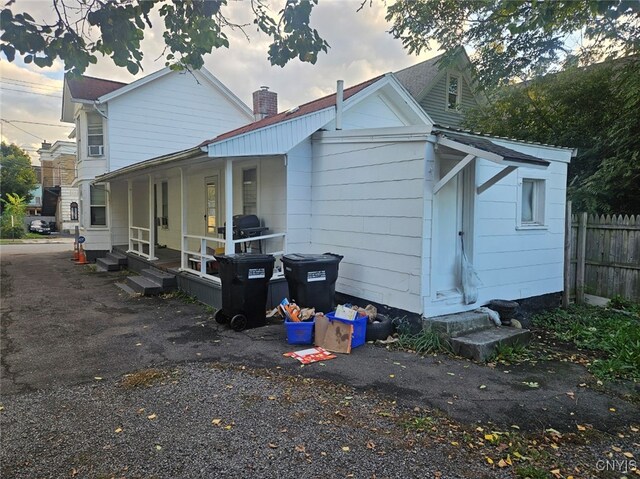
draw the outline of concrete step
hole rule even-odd
[[[138,293],[128,286],[127,284],[123,283],[115,283],[116,286],[126,293],[131,296],[134,296],[138,294]]]
[[[505,345],[526,344],[530,341],[531,333],[528,329],[519,329],[508,327],[494,327],[490,329],[478,331],[451,339],[452,350],[458,355],[479,361],[484,361],[490,358],[499,344]]]
[[[154,268],[148,268],[141,271],[142,275],[161,285],[165,290],[172,289],[177,286],[177,280],[175,275],[170,274]]]
[[[117,271],[121,269],[121,266],[117,260],[114,260],[108,257],[102,258],[96,258],[96,265],[101,268],[107,271]]]
[[[473,311],[440,316],[426,319],[423,322],[423,327],[438,333],[441,336],[448,339],[453,338],[477,331],[495,328],[495,325],[487,314]]]
[[[121,253],[117,252],[111,252],[107,253],[106,257],[112,260],[117,261],[120,265],[125,267],[128,266],[128,260],[127,256]]]
[[[162,285],[152,280],[145,276],[127,276],[125,284],[135,291],[137,293],[144,295],[152,295],[161,293],[163,290]]]

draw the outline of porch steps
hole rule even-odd
[[[177,287],[177,281],[175,275],[158,270],[154,268],[146,268],[141,271],[142,274],[138,276],[128,276],[126,279],[125,285],[132,289],[136,293],[144,295],[154,295],[173,290]]]
[[[475,311],[471,311],[424,319],[423,328],[438,333],[441,337],[449,342],[455,354],[479,361],[485,361],[493,355],[498,345],[528,344],[531,334],[529,330],[503,326],[497,327],[486,313]]]
[[[531,335],[530,330],[502,326],[475,332],[462,336],[451,339],[451,344],[454,352],[458,355],[480,361],[485,361],[491,357],[498,345],[525,345],[529,342]]]
[[[488,314],[474,311],[460,313],[447,315],[426,319],[424,325],[426,328],[438,333],[443,337],[448,339],[475,332],[495,327]]]
[[[96,261],[96,265],[101,268],[107,271],[116,271],[121,270],[123,266],[127,266],[127,256],[120,253],[114,252],[110,252],[103,258],[98,258]]]

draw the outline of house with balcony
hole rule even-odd
[[[61,120],[76,125],[71,136],[76,146],[75,186],[77,190],[79,233],[86,238],[84,245],[88,259],[94,260],[112,249],[114,237],[128,232],[119,218],[128,211],[113,211],[114,196],[122,193],[110,189],[109,185],[93,181],[95,177],[197,144],[214,135],[245,125],[255,119],[253,111],[206,69],[178,72],[165,68],[129,84],[90,76],[66,76],[64,80]],[[169,208],[168,197],[172,193],[167,179],[148,176],[144,188],[152,204],[161,211]],[[163,223],[161,218],[159,223],[152,222],[145,230],[155,229],[154,241],[163,246],[180,225]],[[134,196],[138,197],[142,190],[137,187]],[[150,231],[141,231],[147,238]]]

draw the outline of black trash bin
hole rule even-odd
[[[344,256],[329,253],[323,254],[292,254],[284,255],[282,259],[285,275],[288,285],[290,299],[302,307],[313,307],[318,312],[328,313],[334,310],[335,285],[338,275],[338,266]]]
[[[221,324],[230,324],[231,328],[237,331],[266,325],[266,306],[269,283],[272,276],[275,259],[272,255],[244,253],[240,254],[215,256],[219,266],[219,273],[222,284],[222,308],[215,313],[215,320]]]

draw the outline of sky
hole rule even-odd
[[[251,93],[264,85],[277,93],[280,111],[334,92],[337,79],[343,79],[347,87],[384,73],[399,70],[439,54],[435,48],[418,56],[407,54],[400,42],[386,32],[391,26],[384,20],[385,8],[383,2],[367,3],[361,11],[357,12],[362,0],[321,0],[312,13],[312,25],[331,46],[328,53],[320,55],[315,65],[293,60],[283,68],[270,65],[267,59],[268,37],[255,33],[255,27],[248,27],[249,41],[239,32],[228,31],[230,49],[220,49],[205,57],[205,67],[251,108]],[[60,122],[64,66],[58,61],[50,68],[41,69],[32,64],[26,65],[19,60],[9,63],[4,56],[0,56],[0,115],[3,120],[0,124],[2,140],[17,144],[29,153],[34,164],[39,164],[37,151],[42,141],[66,140],[73,127]],[[147,30],[142,46],[144,71],[133,77],[123,68],[115,67],[109,58],[98,58],[98,63],[89,67],[84,74],[128,83],[164,68],[164,59],[159,57],[163,49],[161,22],[154,22],[154,30]],[[38,20],[51,16],[52,0],[17,0],[11,8],[14,12],[27,11]],[[249,1],[230,2],[232,19],[238,23],[250,23]]]

